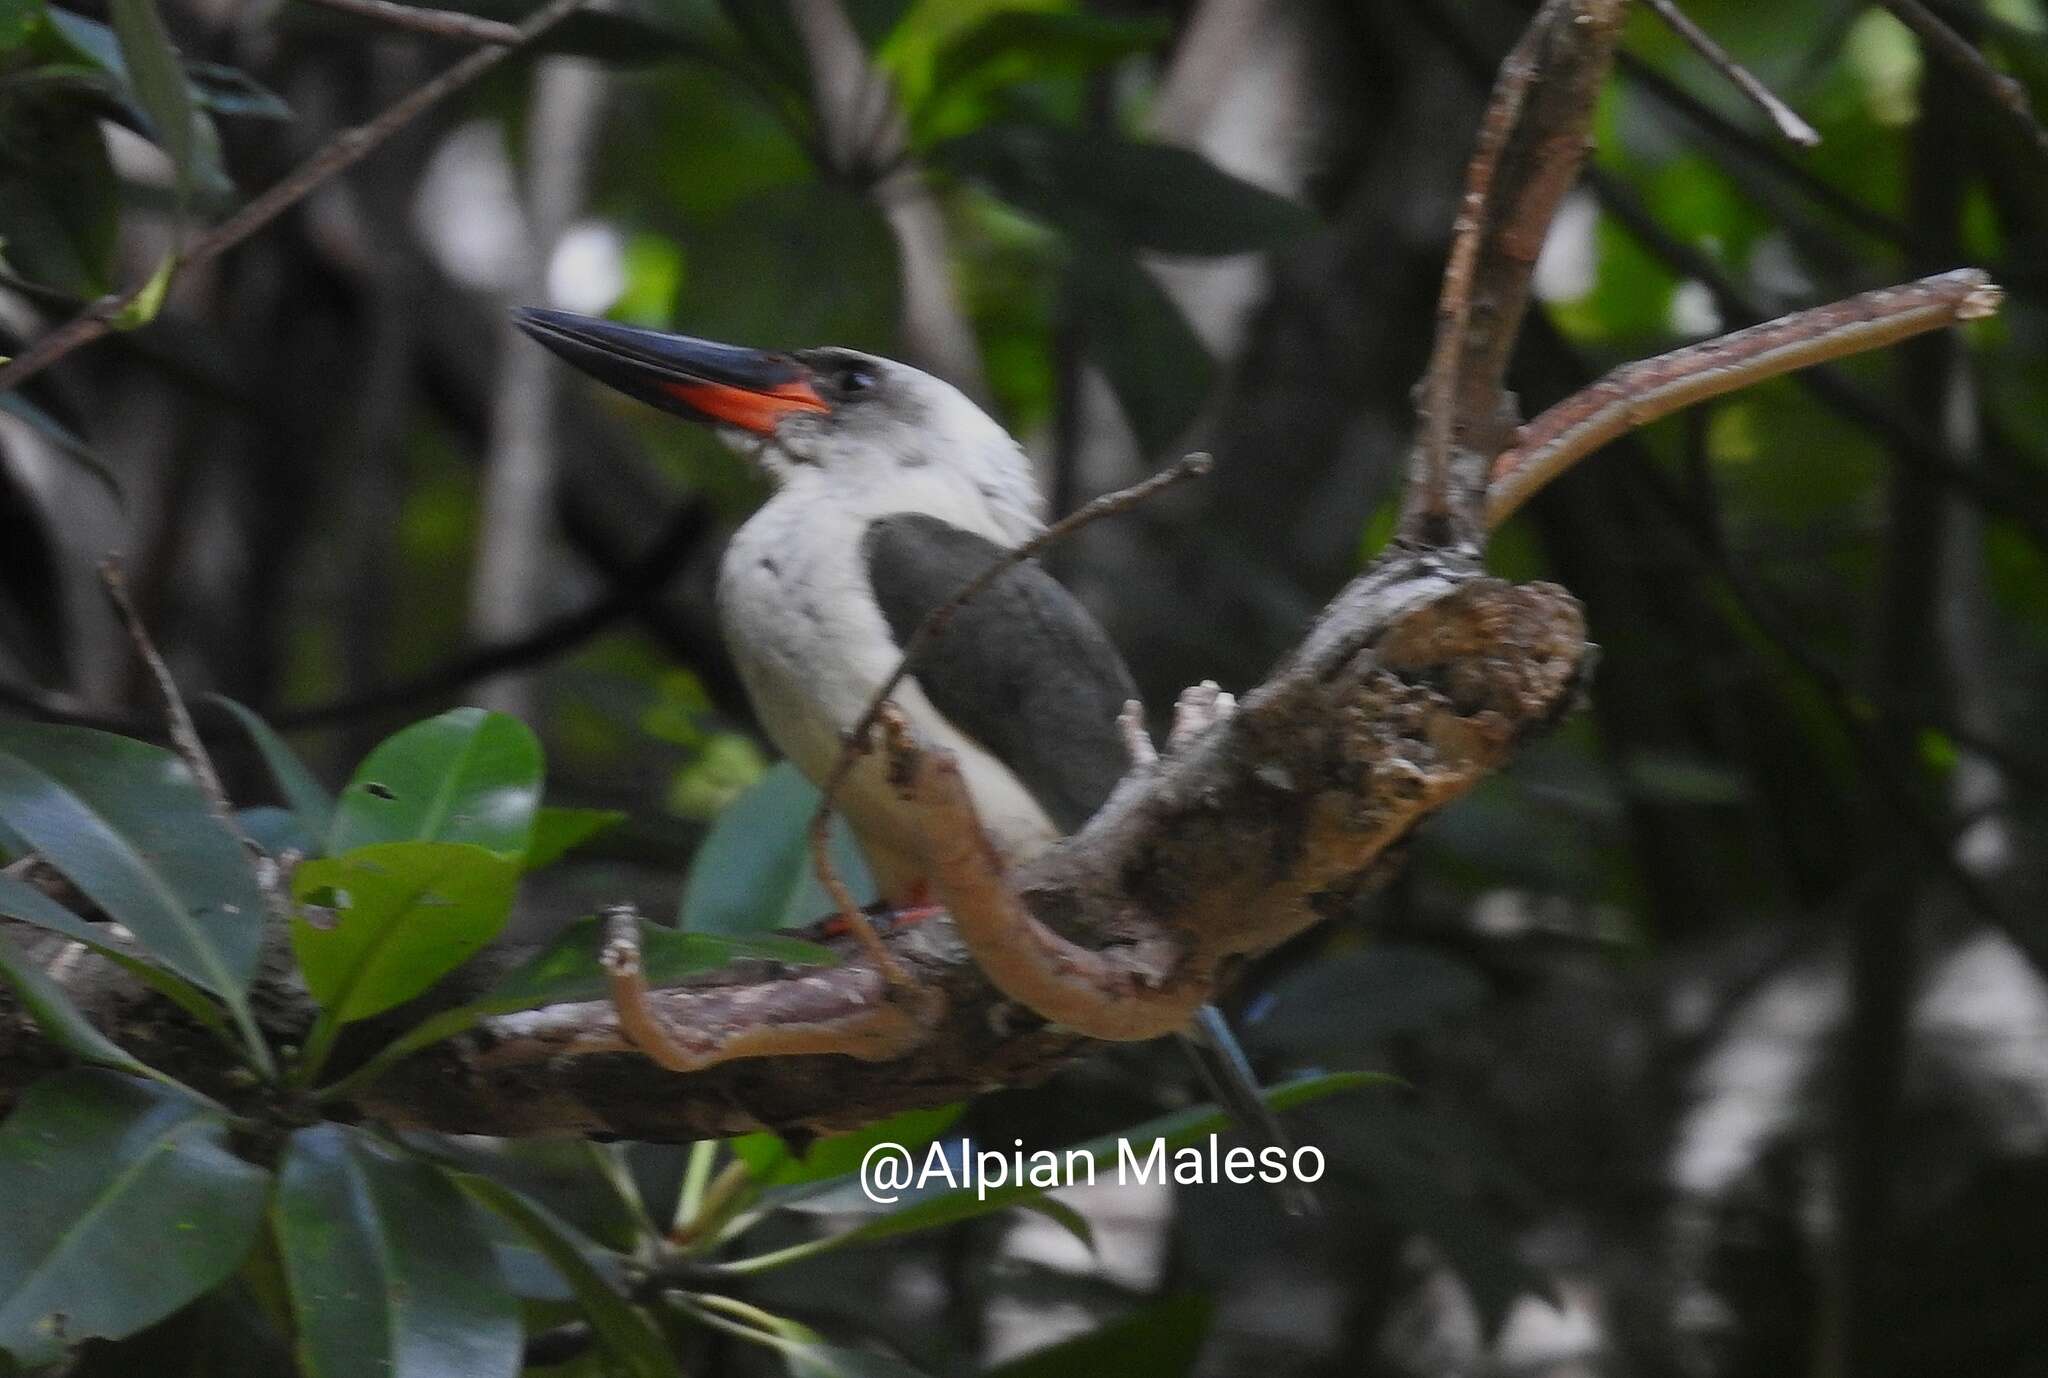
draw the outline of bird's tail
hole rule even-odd
[[[1262,1096],[1256,1075],[1223,1014],[1215,1005],[1203,1005],[1190,1028],[1179,1040],[1212,1096],[1255,1150],[1276,1146],[1292,1160],[1294,1144]],[[1275,1185],[1275,1194],[1286,1213],[1296,1216],[1309,1216],[1318,1212],[1317,1198],[1307,1185],[1289,1178]]]

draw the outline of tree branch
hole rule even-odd
[[[519,26],[455,11],[417,7],[385,0],[308,0],[322,7],[375,21],[396,28],[432,36],[497,46],[515,46],[524,41]]]
[[[1709,34],[1684,13],[1675,0],[1645,0],[1650,8],[1676,33],[1766,115],[1785,138],[1803,147],[1814,147],[1822,141],[1820,135],[1795,111],[1738,62]]]
[[[1962,269],[1813,308],[1622,367],[1551,408],[1518,430],[1514,445],[1496,458],[1486,498],[1485,523],[1490,531],[1572,464],[1618,437],[1680,409],[1814,364],[1888,346],[1910,337],[1995,313],[2002,293],[1981,270]]]
[[[1409,545],[1477,551],[1480,537],[1480,510],[1488,462],[1503,448],[1514,422],[1512,402],[1501,385],[1528,299],[1530,278],[1556,209],[1579,174],[1597,94],[1610,67],[1627,7],[1626,0],[1548,0],[1500,69],[1470,163],[1437,313],[1437,336],[1421,391],[1418,443],[1398,532]]]
[[[2048,166],[2048,132],[2036,117],[2023,84],[2013,77],[1996,70],[1977,47],[1918,0],[1883,0],[1884,7],[1915,33],[1929,53],[1955,71],[1971,89],[1979,93],[2043,164]]]
[[[235,246],[328,181],[367,156],[400,129],[446,97],[475,81],[519,49],[578,10],[585,0],[550,0],[516,27],[517,41],[507,46],[481,49],[464,57],[436,77],[407,94],[364,125],[341,132],[273,186],[186,246],[174,269],[173,278]],[[67,322],[42,335],[20,355],[0,367],[0,392],[20,386],[63,356],[112,332],[116,318],[146,289],[140,286],[100,299]]]

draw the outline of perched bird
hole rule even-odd
[[[598,380],[658,408],[705,424],[768,475],[776,491],[733,537],[719,571],[718,606],[722,629],[762,725],[776,746],[814,782],[824,782],[874,693],[896,669],[904,645],[923,621],[1001,556],[1042,529],[1046,503],[1024,450],[998,423],[950,384],[903,364],[838,347],[767,353],[550,310],[520,309],[514,319],[534,339]],[[892,695],[919,743],[953,752],[990,841],[1007,868],[1024,862],[1085,822],[1107,798],[1129,764],[1117,716],[1137,690],[1113,643],[1074,597],[1033,562],[1023,562],[957,611]],[[901,910],[928,899],[925,841],[872,754],[848,772],[836,797],[888,905]],[[1224,1108],[1264,1142],[1285,1143],[1227,1026],[1214,1007],[1205,1007],[1189,1034],[1197,1065]]]

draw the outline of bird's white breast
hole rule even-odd
[[[1005,539],[989,518],[939,484],[919,484],[917,474],[871,498],[804,474],[795,475],[735,534],[721,565],[718,599],[722,628],[762,725],[777,747],[813,781],[822,782],[834,766],[843,740],[900,658],[897,643],[871,592],[863,540],[870,521],[894,511],[928,512],[997,541]],[[1044,849],[1058,834],[1044,812],[1005,767],[960,732],[931,705],[912,678],[893,693],[920,742],[954,751],[993,845],[1012,864]],[[923,843],[872,754],[855,765],[839,800],[887,896],[900,901],[924,874]]]

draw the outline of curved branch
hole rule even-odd
[[[1490,531],[1574,463],[1622,435],[1683,408],[1811,365],[1885,347],[1924,333],[1994,314],[2003,294],[1984,272],[1965,268],[1796,313],[1616,369],[1519,428],[1513,446],[1496,457],[1486,499],[1485,524]]]

